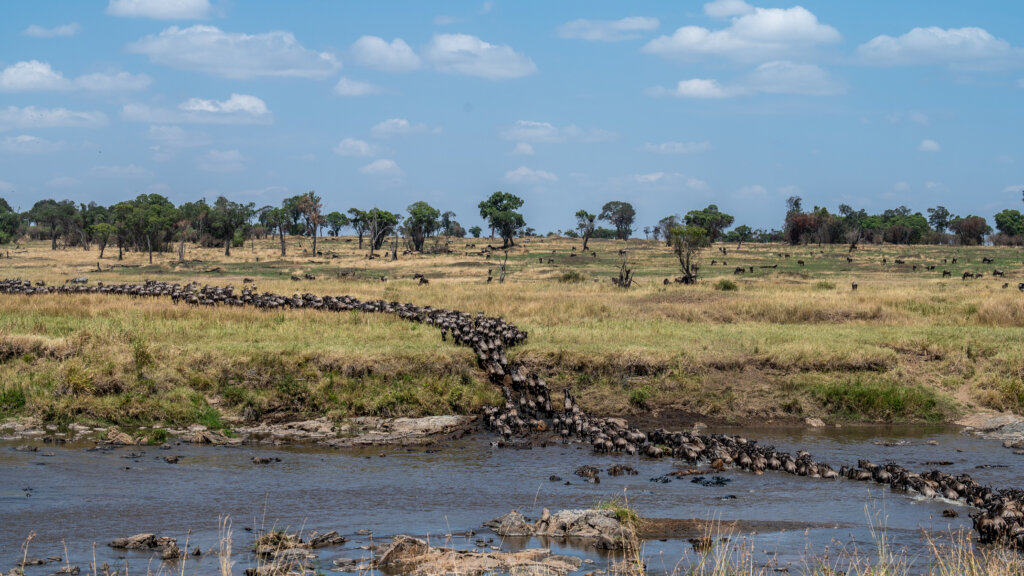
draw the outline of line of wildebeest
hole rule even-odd
[[[894,463],[879,465],[861,459],[855,467],[843,467],[837,471],[804,451],[791,454],[740,436],[657,430],[645,433],[619,419],[590,417],[567,388],[564,392],[561,410],[552,403],[550,387],[539,375],[507,357],[506,349],[525,342],[528,333],[501,318],[382,300],[362,301],[350,296],[284,295],[258,291],[252,284],[237,292],[234,287],[205,286],[152,281],[137,283],[87,285],[82,279],[56,286],[14,279],[0,280],[0,293],[27,295],[66,294],[105,294],[144,298],[168,297],[176,304],[199,306],[231,306],[264,309],[305,309],[393,314],[405,320],[438,327],[444,340],[473,349],[480,368],[488,375],[489,381],[501,388],[505,401],[503,406],[483,408],[483,419],[487,427],[499,435],[498,446],[531,447],[535,440],[589,443],[595,452],[637,454],[651,458],[673,457],[694,464],[705,462],[717,470],[732,466],[758,474],[768,471],[777,471],[810,478],[872,481],[890,486],[894,491],[915,492],[925,497],[940,497],[980,509],[971,516],[982,543],[1002,543],[1024,548],[1024,491],[1015,489],[998,490],[979,483],[966,474],[952,475],[936,470],[918,474]]]

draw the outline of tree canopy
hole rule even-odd
[[[525,220],[522,214],[516,211],[525,204],[522,199],[512,194],[499,191],[491,195],[488,199],[483,201],[478,205],[481,217],[485,219],[493,230],[497,231],[503,240],[503,247],[508,247],[514,245],[514,237],[519,230],[525,227]]]

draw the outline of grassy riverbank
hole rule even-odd
[[[701,283],[690,288],[661,282],[677,275],[677,262],[663,243],[590,241],[598,257],[581,253],[579,240],[531,240],[509,252],[507,282],[486,282],[488,268],[498,277],[499,251],[487,260],[456,240],[453,254],[400,256],[398,262],[368,261],[353,239],[321,239],[319,258],[303,251],[309,244],[291,240],[289,257],[281,259],[275,240],[235,249],[229,258],[217,249],[188,248],[184,265],[172,253],[156,254],[151,266],[144,254],[129,254],[119,262],[114,251],[50,250],[46,242],[13,247],[0,262],[0,276],[60,283],[75,275],[109,283],[150,279],[241,286],[243,277],[254,278],[260,289],[283,293],[347,294],[500,315],[530,332],[529,342],[510,353],[539,371],[556,387],[571,386],[589,411],[618,415],[684,414],[727,421],[790,421],[812,416],[835,421],[948,421],[981,407],[1024,412],[1024,296],[1016,289],[1024,274],[1019,248],[863,247],[848,262],[845,247],[731,246],[704,251]],[[59,424],[75,420],[144,425],[291,419],[316,415],[415,415],[470,412],[501,397],[476,368],[471,351],[442,342],[434,329],[379,315],[185,308],[166,301],[97,296],[0,297],[0,417],[34,415]],[[623,248],[640,284],[627,291],[614,287],[608,278],[618,273]],[[985,272],[980,280],[960,280],[962,271]],[[423,287],[411,278],[418,271],[431,280]],[[993,267],[1006,272],[1006,280],[991,277]],[[290,280],[308,273],[316,280]]]

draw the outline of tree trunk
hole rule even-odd
[[[122,243],[119,239],[118,242],[118,259],[119,261],[123,260],[123,247]]]
[[[104,251],[107,243],[103,241],[100,245],[100,249],[99,258],[102,259],[103,257]]]
[[[147,234],[147,244],[149,259],[149,264],[152,264],[152,243],[151,239]]]
[[[183,264],[184,260],[184,250],[185,240],[184,235],[179,243],[178,256],[178,262]]]
[[[225,240],[225,256],[230,256],[230,249],[233,237],[232,233],[231,237]]]
[[[583,240],[583,247],[581,251],[586,252],[588,248],[587,248],[590,235],[584,235]]]
[[[364,235],[363,231],[359,231],[358,234],[359,249],[361,250],[363,247],[363,235]]]
[[[281,256],[284,257],[286,256],[286,244],[285,239],[283,233],[283,229],[279,229]]]
[[[317,242],[318,230],[315,228],[313,228],[312,233],[312,251],[314,258],[317,254]]]
[[[51,234],[51,250],[57,250],[56,235],[56,226],[52,224],[50,228]]]

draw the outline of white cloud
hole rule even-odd
[[[447,26],[462,21],[462,19],[450,16],[444,15],[438,15],[433,19],[433,23],[437,26]]]
[[[59,72],[54,70],[48,63],[31,60],[16,63],[3,69],[0,73],[0,91],[7,92],[50,91],[68,90],[72,89],[72,83]]]
[[[342,65],[333,54],[309,50],[303,47],[290,32],[275,31],[259,34],[229,33],[212,26],[196,25],[188,28],[170,27],[156,35],[150,35],[126,46],[129,52],[147,55],[153,62],[178,69],[195,71],[231,79],[247,79],[269,77],[289,77],[318,78],[333,75]]]
[[[810,49],[817,46],[836,43],[842,38],[835,28],[820,23],[814,14],[802,7],[798,6],[789,9],[759,8],[733,18],[730,27],[713,31],[699,26],[687,26],[677,29],[672,36],[661,36],[650,41],[643,47],[643,51],[667,57],[688,57],[706,55],[720,56],[743,61],[764,61],[788,55],[803,55]]]
[[[919,151],[928,152],[936,152],[940,151],[940,145],[936,141],[929,139],[923,139],[919,146]]]
[[[75,178],[66,176],[58,176],[47,181],[44,185],[51,188],[72,188],[80,185],[81,181]]]
[[[644,151],[667,155],[688,154],[703,152],[711,149],[710,141],[694,142],[690,142],[666,142],[659,144],[646,143],[643,147]]]
[[[103,165],[95,166],[90,169],[90,174],[98,177],[124,179],[134,179],[151,177],[153,174],[148,170],[134,164],[129,164],[125,166],[109,165]]]
[[[985,29],[973,27],[943,29],[938,27],[915,28],[899,37],[881,35],[858,47],[857,53],[867,63],[883,66],[895,66],[933,64],[964,64],[968,63],[995,64],[1010,58],[1020,59],[1023,51],[1012,47],[1008,41],[993,36]]]
[[[911,122],[917,123],[917,124],[925,126],[929,125],[929,119],[927,115],[923,113],[919,112],[910,112],[908,116]]]
[[[251,95],[233,94],[228,100],[220,101],[192,98],[179,105],[179,109],[189,112],[232,113],[243,113],[258,116],[270,113],[265,104],[260,98]]]
[[[786,61],[774,61],[762,64],[748,77],[746,84],[748,89],[757,92],[784,94],[797,94],[821,96],[837,94],[846,90],[843,84],[818,66],[811,64],[804,64]]]
[[[538,69],[531,59],[506,45],[493,45],[474,36],[462,34],[436,34],[424,51],[424,58],[440,71],[490,79],[509,79],[523,77],[534,73]]]
[[[686,176],[678,172],[666,172],[661,171],[657,172],[633,175],[631,179],[634,183],[652,186],[663,186],[680,187],[695,191],[706,191],[710,189],[709,185],[705,181],[695,178]]]
[[[228,150],[224,151],[212,149],[197,160],[197,168],[204,171],[224,173],[244,171],[247,159],[237,150]]]
[[[192,98],[180,104],[177,109],[156,108],[143,104],[128,104],[122,107],[122,116],[125,120],[158,124],[177,123],[214,124],[257,124],[272,123],[273,116],[263,100],[255,96],[242,94],[232,94],[227,100],[221,101],[196,98]]]
[[[390,43],[380,37],[372,36],[362,36],[351,46],[350,51],[354,60],[360,65],[378,70],[389,72],[406,72],[417,69],[420,65],[420,59],[406,42],[400,38],[396,38]]]
[[[510,153],[512,155],[533,156],[535,152],[533,148],[529,143],[523,142],[519,142]]]
[[[107,10],[107,14],[120,17],[160,19],[202,19],[210,16],[211,6],[208,0],[110,0]]]
[[[489,13],[493,10],[494,6],[494,2],[489,0],[483,2],[480,9],[479,8],[479,13],[483,15]]]
[[[764,186],[757,184],[753,185],[742,186],[737,192],[739,196],[746,197],[765,196],[768,192]]]
[[[897,191],[903,192],[907,191],[911,188],[908,183],[904,181],[901,181],[894,184],[893,189]]]
[[[1024,184],[1020,184],[1016,185],[1007,186],[1003,191],[1005,193],[1011,193],[1020,194],[1024,189]]]
[[[534,170],[524,166],[506,172],[505,177],[509,182],[520,183],[531,183],[554,182],[559,179],[555,174],[542,170]]]
[[[359,172],[365,175],[391,179],[400,179],[404,174],[400,167],[391,159],[378,159],[360,168]]]
[[[503,129],[500,134],[503,139],[522,142],[528,142],[557,143],[570,141],[579,142],[601,142],[610,140],[615,138],[615,134],[604,129],[586,129],[571,125],[559,128],[548,122],[518,120],[515,125]]]
[[[719,99],[732,97],[738,93],[735,89],[723,87],[717,80],[696,78],[677,82],[676,88],[666,88],[659,86],[653,87],[647,90],[648,94],[653,97],[671,96],[681,98],[710,99]]]
[[[647,90],[648,95],[655,97],[671,96],[681,98],[710,99],[721,99],[756,93],[793,94],[819,96],[839,94],[845,91],[844,83],[816,65],[798,63],[787,61],[772,61],[761,64],[751,73],[734,85],[724,86],[715,79],[693,79],[680,81],[674,89],[656,86]]]
[[[14,185],[8,182],[0,180],[0,192],[10,193],[14,191]]]
[[[379,86],[369,83],[350,79],[346,77],[341,77],[334,88],[335,93],[341,96],[363,96],[381,93],[383,91]]]
[[[24,153],[26,154],[55,152],[63,147],[64,142],[53,142],[35,136],[27,135],[21,135],[3,138],[0,142],[0,152],[11,153]]]
[[[333,148],[334,152],[340,156],[359,157],[374,156],[377,152],[377,147],[365,141],[349,137],[342,140]]]
[[[80,76],[73,81],[66,78],[58,71],[54,70],[49,63],[32,60],[17,63],[0,70],[0,91],[7,92],[51,91],[65,91],[79,89],[94,91],[125,91],[146,89],[153,80],[144,74],[136,75],[124,72],[114,73],[96,73]]]
[[[171,125],[150,125],[146,135],[149,140],[157,142],[161,145],[176,148],[184,148],[202,146],[208,144],[208,139],[205,135],[199,134],[194,134],[187,132],[179,126]]]
[[[390,118],[379,123],[371,128],[371,133],[374,137],[381,138],[386,138],[391,136],[430,132],[439,132],[436,128],[432,129],[424,123],[410,123],[407,119],[401,118]]]
[[[716,18],[725,18],[745,15],[754,12],[754,8],[742,0],[715,0],[704,5],[704,11],[709,17]]]
[[[94,73],[81,76],[75,79],[75,86],[84,90],[112,92],[119,92],[143,90],[152,84],[152,78],[144,74],[133,74],[125,72],[117,72],[113,73]]]
[[[0,130],[15,128],[46,128],[65,127],[96,128],[107,124],[107,117],[101,112],[96,111],[88,112],[79,112],[62,108],[48,109],[29,106],[22,108],[10,106],[5,109],[0,109]]]
[[[559,36],[563,38],[608,42],[615,42],[639,37],[638,32],[655,31],[659,26],[658,18],[642,17],[627,17],[619,20],[605,21],[580,19],[563,24],[557,30]]]
[[[80,29],[80,25],[75,22],[69,24],[57,26],[53,28],[46,28],[36,25],[31,25],[23,31],[23,35],[31,37],[42,38],[65,37],[74,36]]]
[[[1024,79],[1019,79],[1017,82],[1017,87],[1021,89],[1024,89]]]

